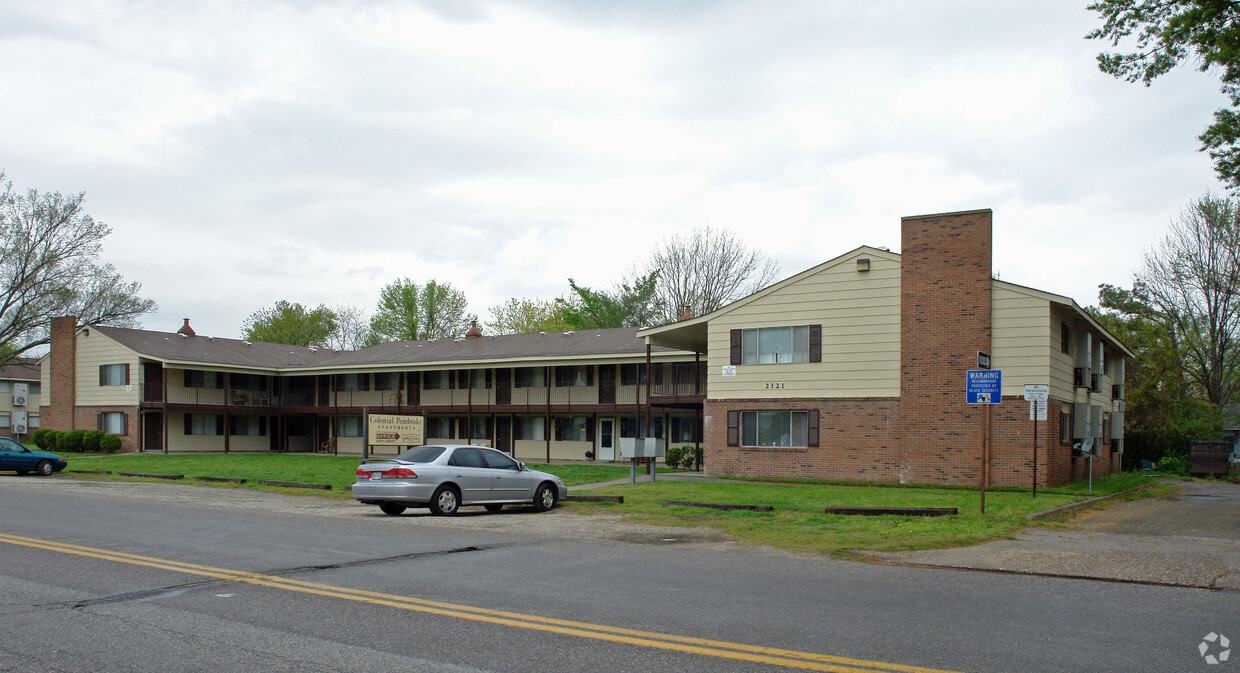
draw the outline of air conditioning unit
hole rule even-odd
[[[14,395],[12,402],[13,406],[24,406],[27,401],[25,395]]]
[[[1122,400],[1124,397],[1123,384],[1113,384],[1112,389],[1112,399]]]
[[[23,425],[15,425],[13,428],[15,434],[21,435],[27,433],[27,426]]]
[[[1079,388],[1085,388],[1089,387],[1089,373],[1087,369],[1083,367],[1074,368],[1074,387]]]

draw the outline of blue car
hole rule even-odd
[[[45,476],[51,475],[55,472],[64,469],[67,465],[67,461],[56,455],[30,449],[8,437],[0,437],[0,471],[16,471],[20,476],[32,472]]]

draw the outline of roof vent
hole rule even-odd
[[[176,332],[184,336],[195,336],[196,334],[190,325],[190,318],[183,318],[183,326]]]
[[[465,335],[465,338],[470,339],[478,338],[482,336],[482,332],[478,326],[477,320],[473,320],[471,326]]]
[[[243,341],[243,344],[247,346],[251,346],[252,344],[250,341],[246,340],[247,341]]]
[[[186,334],[181,332],[178,332],[178,336],[182,338],[188,338],[189,335]]]

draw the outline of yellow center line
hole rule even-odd
[[[251,572],[232,570],[0,533],[0,542],[57,552],[223,580],[232,581],[442,616],[592,639],[615,643],[793,668],[840,673],[895,671],[902,673],[954,673],[945,670],[865,660],[630,629],[439,602],[409,597],[314,583]]]

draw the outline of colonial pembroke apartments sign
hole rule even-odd
[[[367,418],[368,430],[368,444],[374,446],[419,446],[424,444],[424,417],[382,414],[369,414]]]

